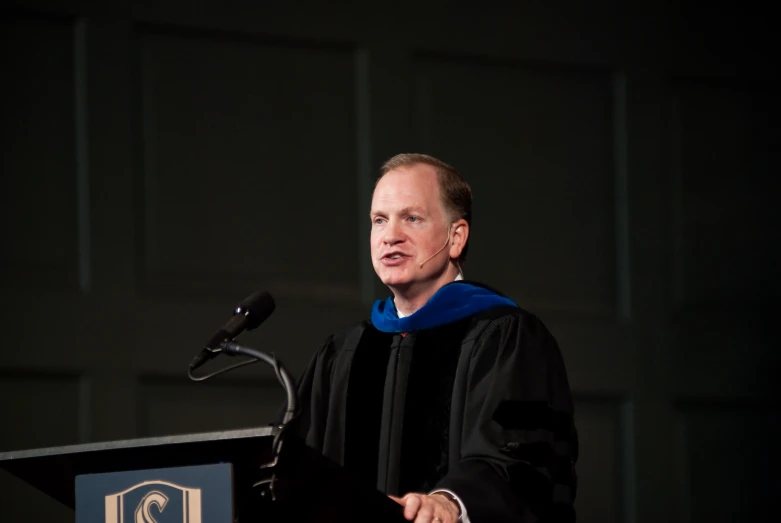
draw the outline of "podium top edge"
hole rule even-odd
[[[93,442],[51,447],[9,451],[0,453],[0,463],[5,462],[65,454],[85,453],[134,447],[151,447],[176,444],[252,438],[272,436],[278,431],[273,425],[266,427],[230,430],[199,433],[194,433],[160,436],[132,439]]]

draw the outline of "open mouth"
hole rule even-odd
[[[407,254],[399,252],[392,252],[382,256],[381,261],[383,263],[386,265],[394,265],[402,263],[405,259],[409,257]]]

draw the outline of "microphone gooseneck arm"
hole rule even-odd
[[[295,415],[297,407],[296,392],[294,384],[289,374],[282,364],[275,357],[254,349],[240,345],[238,343],[230,341],[224,341],[220,346],[224,354],[233,356],[240,355],[246,356],[257,360],[261,360],[272,366],[278,379],[285,389],[287,397],[287,405],[282,424],[286,425]]]

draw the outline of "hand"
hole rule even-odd
[[[410,521],[414,520],[414,523],[458,523],[460,509],[455,503],[446,497],[437,494],[429,495],[414,493],[409,493],[401,498],[389,495],[390,498],[404,507],[404,517]]]

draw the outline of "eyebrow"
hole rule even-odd
[[[400,209],[399,214],[403,215],[407,215],[415,213],[425,214],[425,210],[419,206],[410,206]],[[379,210],[371,210],[369,213],[370,217],[376,215],[386,215],[387,213],[383,211]]]

